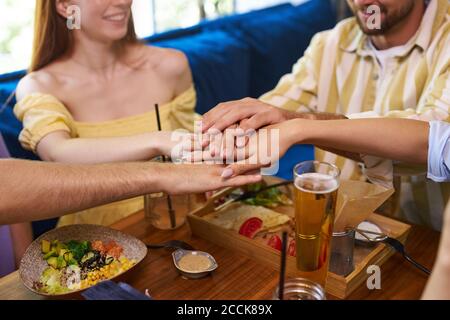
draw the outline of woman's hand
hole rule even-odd
[[[277,162],[287,151],[293,144],[302,142],[302,123],[310,120],[304,120],[296,119],[261,129],[257,132],[253,131],[248,131],[244,134],[239,134],[234,130],[226,130],[223,134],[219,133],[215,136],[211,136],[207,149],[190,153],[186,160],[193,163],[225,164],[229,164],[223,174],[223,178],[228,178],[254,171],[264,167],[268,167]]]
[[[243,148],[237,148],[233,151],[236,162],[229,165],[224,171],[222,177],[228,178],[254,171],[265,167],[269,167],[276,163],[287,151],[291,146],[300,140],[299,131],[295,126],[296,122],[290,121],[270,126],[253,133],[248,139],[248,144]]]

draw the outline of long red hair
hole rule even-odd
[[[35,20],[34,31],[34,36],[32,52],[32,60],[29,72],[36,71],[43,68],[63,55],[73,46],[73,36],[71,31],[66,27],[66,19],[57,12],[56,4],[56,0],[36,0]],[[132,15],[128,24],[128,30],[126,36],[119,41],[119,45],[138,42],[134,26]]]

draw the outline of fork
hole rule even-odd
[[[431,271],[416,261],[408,255],[403,244],[398,240],[394,238],[389,237],[385,234],[366,230],[358,229],[354,230],[364,237],[370,242],[381,242],[387,244],[393,248],[398,252],[409,262],[417,268],[429,276],[431,273]],[[367,234],[375,235],[375,237],[369,237]]]

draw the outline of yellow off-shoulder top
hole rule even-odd
[[[28,96],[18,102],[14,108],[15,115],[23,124],[23,129],[19,137],[19,141],[23,147],[36,153],[36,148],[40,140],[50,133],[62,130],[68,132],[72,138],[103,138],[135,135],[158,130],[155,112],[154,110],[146,113],[110,121],[95,123],[76,122],[63,103],[53,96],[48,94],[35,93]],[[60,218],[58,226],[74,224],[90,224],[109,225],[131,214],[143,209],[143,196],[131,199],[117,202],[67,215]],[[162,129],[168,131],[179,129],[186,129],[192,132],[194,127],[194,122],[200,119],[199,115],[195,113],[196,97],[196,92],[193,86],[170,102],[160,107],[160,114]]]

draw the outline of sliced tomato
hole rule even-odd
[[[267,244],[271,247],[279,251],[281,251],[282,247],[282,242],[281,238],[277,235],[273,235],[269,240]]]
[[[252,217],[244,222],[240,228],[239,233],[240,234],[249,238],[254,238],[258,231],[262,228],[263,222],[260,218]]]
[[[296,257],[296,243],[295,239],[292,239],[289,244],[287,253],[291,256]]]

